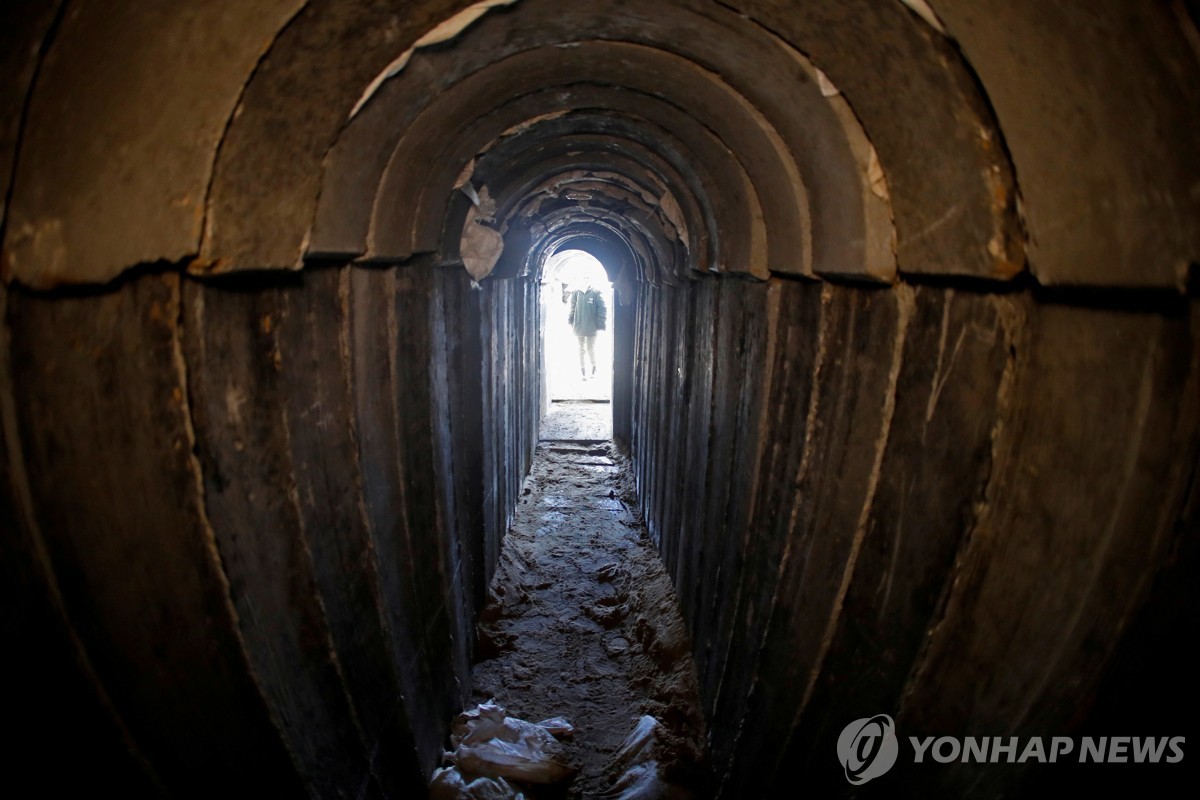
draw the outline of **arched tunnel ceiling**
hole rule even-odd
[[[1098,4],[992,0],[938,0],[937,10],[986,86],[1017,168],[1028,230],[1030,259],[1038,277],[1046,283],[1160,285],[1182,282],[1179,269],[1200,259],[1200,98],[1197,77],[1199,49],[1188,49],[1183,28],[1193,22],[1167,12],[1166,4],[1130,3]],[[1062,40],[1059,31],[1070,31],[1070,41]]]
[[[338,147],[371,128],[372,106],[408,88],[431,92],[423,102],[403,105],[411,115],[463,80],[482,81],[507,58],[555,44],[608,49],[585,78],[612,91],[635,88],[691,115],[746,166],[768,222],[768,266],[773,270],[889,279],[892,272],[1005,279],[1028,265],[1041,283],[1178,287],[1185,265],[1200,255],[1200,163],[1193,134],[1200,117],[1195,55],[1167,6],[1046,8],[1033,0],[981,5],[954,0],[930,2],[946,34],[900,2],[810,0],[601,4],[522,0],[484,14],[456,38],[416,51],[397,75],[387,69],[421,37],[471,4],[278,0],[245,8],[209,3],[154,8],[70,0],[56,21],[20,31],[49,30],[45,44],[27,40],[21,76],[38,70],[27,105],[17,91],[5,95],[5,119],[21,119],[20,133],[5,137],[3,161],[15,165],[5,227],[5,277],[35,287],[104,282],[141,263],[190,261],[193,272],[300,267],[306,255],[371,253],[368,243],[337,236],[319,248],[325,191],[365,186],[387,189],[383,168],[396,151],[384,148],[356,161],[340,159]],[[640,87],[679,62],[731,89],[756,129],[720,130],[723,113],[680,89],[686,70]],[[488,98],[496,120],[556,80]],[[887,193],[871,194],[872,147],[887,183]],[[546,91],[539,110],[524,108],[528,120],[555,111]],[[732,138],[757,132],[777,138],[770,146]],[[392,129],[373,141],[377,146],[407,132],[402,119]],[[357,115],[351,113],[380,76],[386,78]],[[796,170],[787,181],[763,163]],[[651,52],[646,61],[625,57],[638,47]],[[572,60],[569,46],[558,48],[564,66]],[[760,264],[729,266],[762,274]]]
[[[394,179],[390,174],[379,194],[368,182],[385,154],[391,152],[391,163],[406,173],[411,163],[428,164],[428,154],[408,149],[412,130],[437,141],[455,138],[473,116],[484,117],[501,102],[510,106],[537,92],[544,104],[506,122],[512,124],[570,110],[579,99],[567,94],[586,82],[603,82],[610,94],[590,98],[592,104],[623,109],[633,117],[647,116],[687,138],[697,129],[718,139],[707,160],[715,169],[730,161],[752,173],[757,190],[773,202],[752,201],[770,216],[768,227],[778,241],[769,268],[779,272],[813,273],[808,252],[810,191],[825,213],[821,240],[856,250],[859,255],[823,258],[832,271],[864,273],[862,210],[863,182],[855,179],[856,165],[839,117],[802,68],[803,60],[774,40],[765,41],[776,53],[742,58],[747,64],[698,63],[662,49],[628,42],[571,41],[574,31],[651,40],[670,36],[670,21],[630,14],[618,29],[592,11],[556,19],[533,2],[523,6],[529,20],[555,19],[555,26],[534,23],[513,31],[520,14],[485,22],[463,36],[455,51],[415,58],[401,74],[385,85],[344,133],[327,166],[318,229],[325,209],[348,216],[374,196],[381,214],[403,213],[415,187],[443,202],[464,155],[436,161],[444,173],[439,180]],[[730,29],[710,23],[690,36],[692,56],[723,53],[712,44],[720,36],[730,37]],[[375,238],[370,249],[372,257],[407,256],[407,245],[384,246]],[[535,140],[563,133],[529,121],[525,133]],[[894,271],[889,252],[875,258],[877,275],[888,279]],[[731,264],[730,269],[766,274],[767,263]],[[724,80],[728,75],[755,90],[748,99]],[[363,252],[361,241],[330,245],[329,250]],[[754,84],[751,75],[771,74],[773,64],[782,79]],[[563,43],[520,50],[528,44],[562,37]],[[782,132],[758,108],[775,108]],[[675,113],[674,124],[661,118],[663,105]],[[765,53],[746,44],[732,53]],[[397,220],[373,227],[387,235]],[[338,185],[340,175],[350,175],[356,183]],[[318,250],[325,247],[319,236],[311,245]],[[458,54],[459,49],[473,56],[468,62]],[[454,84],[457,74],[476,69]],[[840,179],[821,181],[829,172]],[[483,139],[500,132],[493,127]]]
[[[537,255],[547,243],[561,241],[565,229],[578,228],[610,230],[619,234],[635,254],[638,274],[655,282],[683,275],[689,267],[683,263],[687,231],[675,228],[673,220],[664,218],[657,205],[640,201],[639,193],[623,189],[619,184],[587,180],[588,176],[575,175],[552,178],[527,203],[528,208],[517,212],[536,222],[516,229],[530,232],[518,239],[525,247],[505,250],[505,254],[518,266],[524,257],[522,268],[536,267]]]
[[[269,0],[235,8],[218,2],[178,4],[107,3],[75,0],[66,3],[43,60],[24,122],[23,138],[4,243],[4,257],[13,278],[33,286],[106,281],[135,264],[160,260],[176,261],[196,253],[205,216],[205,196],[219,145],[250,74],[288,20],[303,6],[303,0]]]
[[[413,142],[396,149],[395,168],[388,171],[374,206],[390,216],[419,206],[436,220],[441,217],[436,203],[405,203],[406,186],[415,185],[444,198],[447,187],[458,178],[456,165],[467,162],[487,147],[492,125],[527,119],[531,101],[536,110],[546,101],[560,104],[564,95],[577,105],[567,121],[561,111],[545,115],[542,130],[549,133],[558,125],[567,125],[572,137],[592,137],[595,146],[607,151],[606,159],[625,158],[642,166],[645,175],[656,175],[685,209],[699,204],[704,210],[690,216],[709,220],[695,227],[702,239],[718,229],[722,241],[745,245],[764,237],[761,209],[745,171],[735,162],[714,173],[707,164],[728,161],[719,139],[706,129],[679,124],[687,119],[685,112],[643,96],[622,91],[617,97],[602,87],[576,86],[566,90],[550,90],[531,95],[484,118],[449,141]],[[347,231],[353,249],[367,223],[366,215],[375,209],[335,203],[335,193],[323,194],[314,246],[323,241],[321,220],[336,215],[330,227]],[[412,233],[393,218],[391,224],[377,225],[368,242],[369,254],[387,253],[390,248],[413,248],[412,239],[391,243],[388,238]],[[575,159],[578,166],[603,166],[602,158],[593,153],[584,156],[569,150],[558,156],[547,156],[547,169],[553,169],[553,161]],[[727,263],[751,263],[749,252],[725,253]],[[434,148],[432,157],[415,157],[426,145]],[[720,263],[722,257],[712,254],[708,263]]]

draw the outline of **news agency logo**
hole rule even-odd
[[[895,731],[895,723],[886,713],[871,717],[855,720],[844,728],[837,741],[837,751],[847,779],[851,784],[860,785],[884,774],[893,766],[898,756],[899,746]]]
[[[957,762],[983,764],[1055,763],[1061,760],[1076,760],[1080,763],[1181,763],[1184,758],[1185,737],[1133,737],[1129,736],[1083,737],[1078,741],[1070,737],[1052,736],[1048,742],[1041,736],[1023,737],[1013,736],[1001,737],[909,736],[914,764],[928,763],[926,757],[939,764]],[[900,749],[893,719],[884,713],[872,717],[855,720],[845,727],[838,738],[837,753],[849,783],[858,786],[888,772],[895,765]]]

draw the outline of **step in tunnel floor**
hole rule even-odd
[[[705,733],[689,639],[671,583],[639,517],[632,475],[627,459],[611,441],[583,443],[568,440],[540,443],[503,548],[499,565],[479,627],[478,662],[473,669],[473,702],[495,699],[510,715],[532,721],[564,715],[577,728],[568,753],[582,769],[565,796],[577,798],[595,797],[611,785],[613,776],[604,769],[643,713],[656,717],[668,731],[660,753],[669,765],[669,776],[704,798],[710,784],[704,758]]]

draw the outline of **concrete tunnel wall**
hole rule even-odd
[[[6,7],[2,131],[4,314],[0,358],[0,558],[26,771],[65,788],[85,779],[153,797],[248,793],[394,796],[420,790],[468,689],[473,625],[537,436],[537,271],[548,254],[572,245],[597,253],[618,284],[615,431],[631,445],[644,512],[690,623],[721,797],[768,797],[791,786],[845,794],[831,744],[848,720],[885,711],[906,733],[1059,734],[1124,721],[1161,736],[1154,702],[1195,708],[1175,621],[1194,613],[1195,558],[1200,339],[1188,277],[1200,254],[1196,6],[1188,3],[839,2],[413,3],[280,0],[243,7],[71,1]],[[1002,793],[1042,773],[964,769],[890,776],[890,790]],[[80,768],[46,770],[60,756]]]

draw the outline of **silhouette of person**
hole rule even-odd
[[[581,373],[584,380],[594,376],[596,371],[595,340],[597,332],[606,329],[607,310],[601,293],[589,281],[583,290],[578,290],[572,293],[568,320],[579,342],[580,365]],[[587,365],[590,360],[590,373]]]

